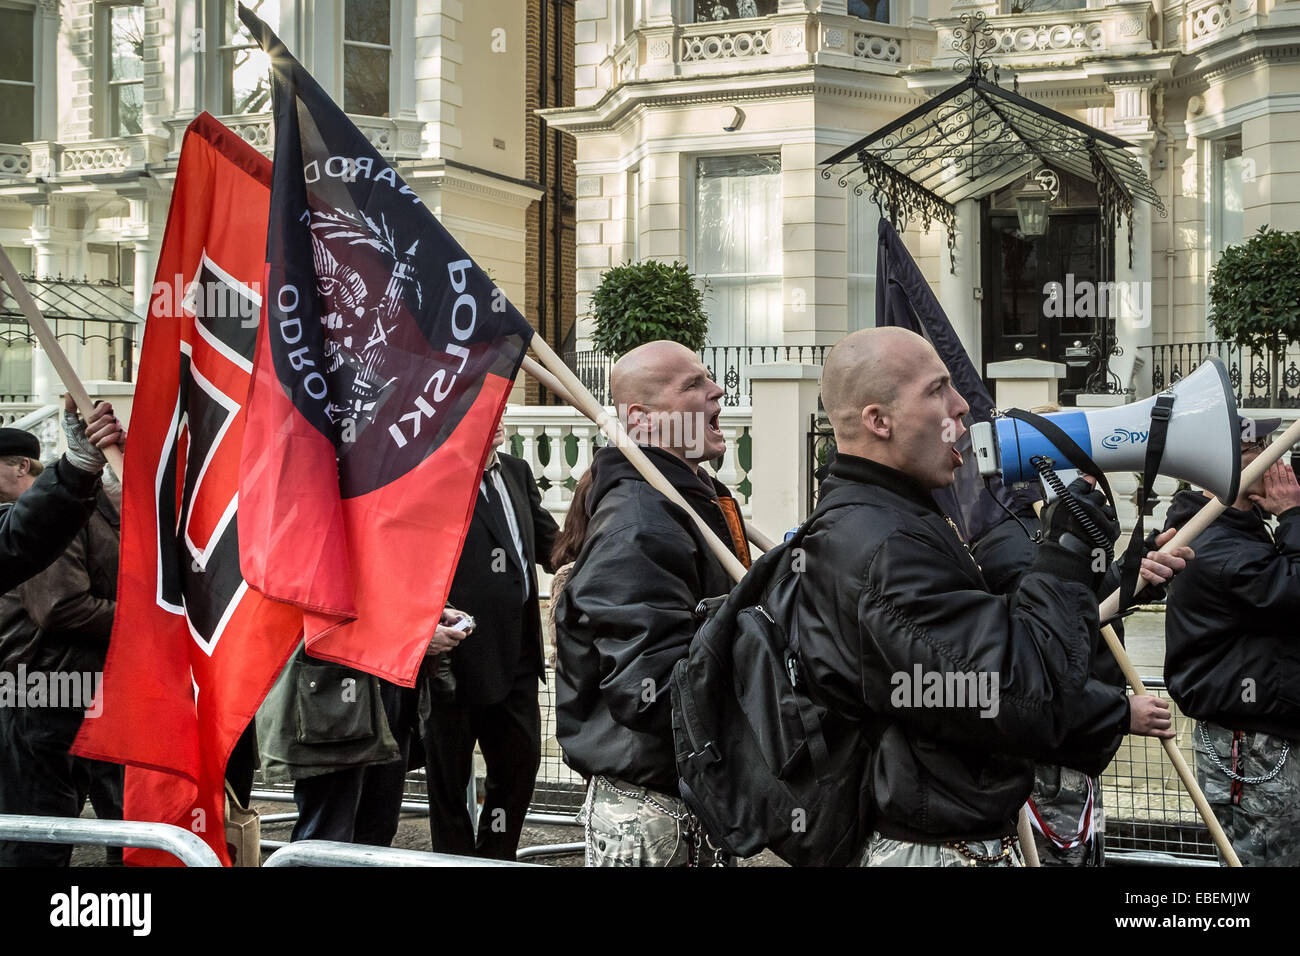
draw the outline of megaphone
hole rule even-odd
[[[1233,390],[1222,361],[1210,356],[1192,373],[1166,390],[1174,399],[1159,474],[1187,481],[1214,494],[1222,503],[1231,504],[1238,496],[1240,477],[1240,430]],[[1105,472],[1143,472],[1156,396],[1143,401],[1114,407],[1064,411],[1042,415],[1074,441]],[[981,474],[986,477],[999,473],[1007,484],[1039,479],[1039,472],[1029,463],[1034,456],[1046,456],[1059,465],[1070,466],[1066,456],[1034,426],[1017,419],[1001,417],[987,423],[975,423],[971,429],[972,443]]]

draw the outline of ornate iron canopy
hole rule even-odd
[[[981,12],[960,17],[962,26],[954,30],[953,48],[967,56],[954,67],[966,78],[899,119],[870,134],[823,162],[823,179],[839,173],[839,184],[871,199],[897,228],[903,220],[920,219],[926,230],[934,220],[947,227],[950,261],[955,262],[955,202],[988,195],[1042,166],[1095,182],[1100,202],[1103,235],[1110,239],[1120,216],[1128,218],[1131,258],[1133,202],[1140,198],[1165,213],[1160,197],[1132,152],[1133,145],[997,85],[998,73],[986,56],[997,44]]]

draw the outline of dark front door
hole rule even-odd
[[[1089,370],[1077,357],[1067,362],[1066,348],[1084,347],[1099,328],[1095,294],[1081,294],[1100,280],[1101,252],[1099,218],[1095,210],[1075,212],[1052,211],[1044,236],[1027,237],[1020,234],[1017,216],[1012,212],[984,207],[983,266],[983,355],[986,363],[1018,358],[1032,358],[1068,364],[1069,371],[1060,388],[1063,394],[1083,387]]]

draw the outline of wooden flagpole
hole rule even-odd
[[[88,420],[93,410],[93,405],[84,386],[77,375],[8,256],[0,248],[0,276],[9,288],[35,334],[40,345],[44,349],[65,387],[84,417]],[[115,445],[101,449],[107,461],[119,478],[123,478],[123,456],[120,448]]]
[[[620,421],[602,406],[545,341],[535,334],[530,345],[543,366],[557,379],[562,388],[556,389],[549,385],[557,394],[567,393],[567,400],[597,425],[601,430],[625,455],[647,482],[671,501],[685,510],[699,529],[713,554],[736,582],[745,575],[745,568],[741,562],[667,480],[636,443],[630,439]]]
[[[523,369],[539,381],[545,387],[554,394],[573,407],[581,412],[592,421],[599,425],[600,423],[583,405],[565,385],[554,375],[535,360],[525,354],[522,365]],[[745,522],[746,535],[750,542],[763,551],[771,550],[774,545],[772,540]],[[673,494],[669,495],[670,500],[694,514],[693,510],[689,508],[676,491],[676,489],[672,489]],[[605,414],[605,410],[584,387],[583,390],[594,406],[601,409],[602,414]],[[622,428],[621,422],[619,423],[620,431]],[[609,434],[603,427],[602,430]],[[657,467],[654,471],[658,472]],[[619,439],[613,439],[617,442]],[[566,370],[568,366],[564,366]]]

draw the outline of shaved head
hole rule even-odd
[[[838,443],[853,442],[860,438],[864,427],[861,418],[863,409],[872,404],[890,406],[897,397],[900,384],[914,372],[918,359],[928,353],[933,354],[933,349],[920,335],[899,327],[886,326],[858,331],[847,336],[834,346],[826,357],[822,377],[822,402],[834,429]]]
[[[960,419],[970,408],[953,386],[948,370],[931,344],[920,335],[898,327],[881,327],[854,332],[839,342],[826,357],[822,379],[822,402],[833,424],[838,452],[873,461],[905,474],[930,490],[952,484],[955,470],[964,462],[956,446],[967,430]]]
[[[701,461],[717,458],[726,450],[726,440],[720,425],[722,389],[716,384],[697,353],[674,341],[660,340],[644,344],[628,352],[615,363],[610,374],[611,399],[631,438],[639,444],[660,448],[684,460],[693,468]]]
[[[681,344],[666,339],[644,344],[626,353],[613,366],[610,376],[611,399],[615,406],[631,406],[635,404],[657,407],[660,403],[665,389],[673,383],[675,373],[682,362],[698,362],[697,354]]]

